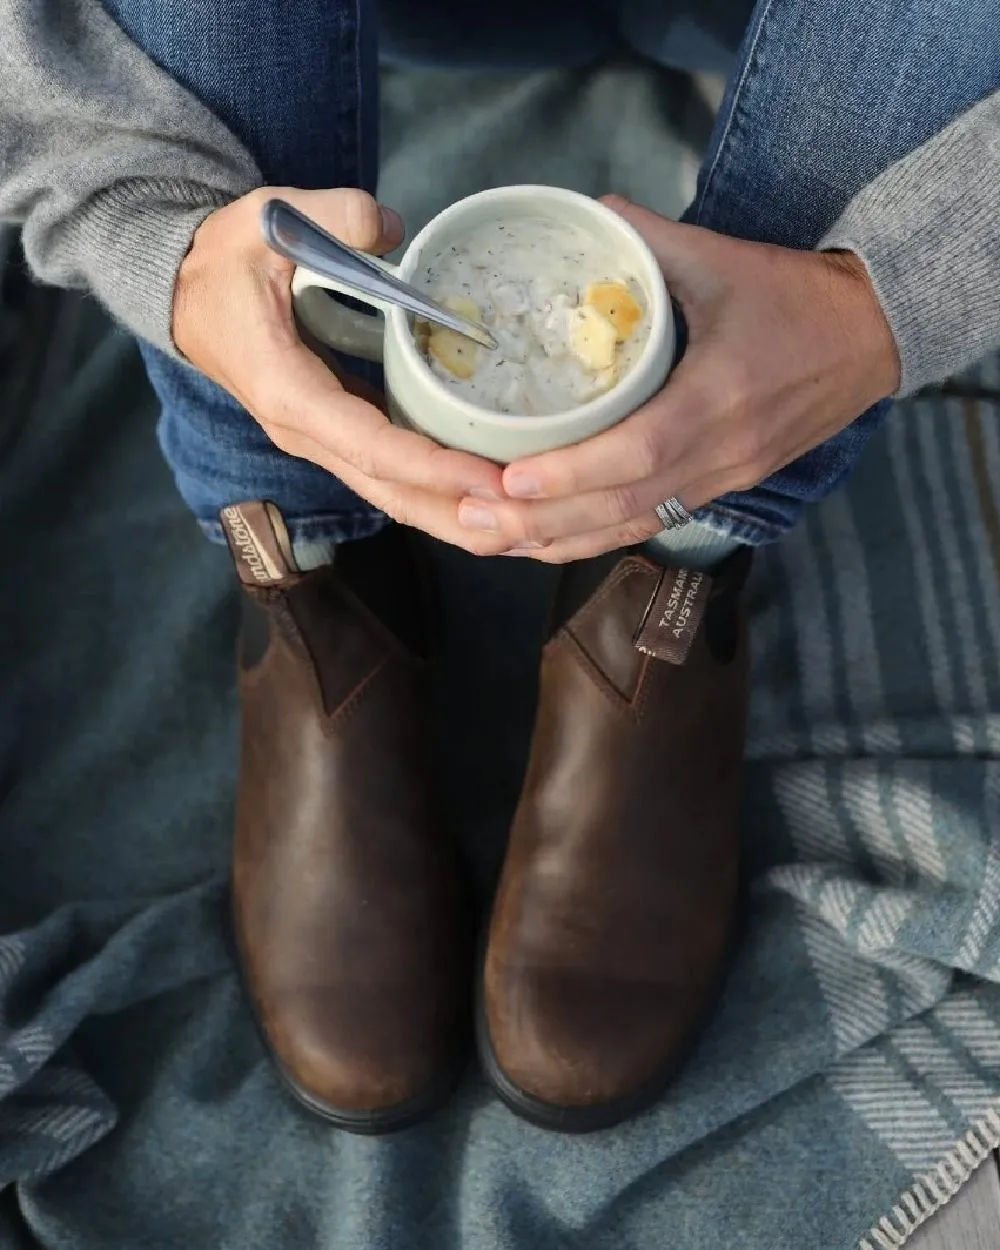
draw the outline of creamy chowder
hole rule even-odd
[[[578,407],[612,388],[636,364],[649,336],[649,319],[642,291],[634,276],[623,271],[612,250],[585,230],[539,215],[475,226],[443,248],[424,257],[412,281],[455,311],[484,323],[498,342],[493,352],[452,331],[417,322],[414,337],[436,377],[476,406],[505,414],[548,415]]]

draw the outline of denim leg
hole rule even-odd
[[[732,236],[804,249],[813,248],[856,193],[900,157],[915,149],[975,103],[1000,87],[1000,9],[995,0],[966,0],[961,4],[922,0],[758,0],[744,34],[699,179],[696,199],[684,219]],[[752,491],[728,495],[698,514],[700,518],[752,544],[771,541],[796,523],[806,504],[820,500],[846,477],[889,405],[884,402],[872,408],[843,432],[780,471]],[[671,44],[665,25],[655,29],[647,14],[648,53],[676,63],[676,40]]]
[[[377,175],[377,61],[374,5],[365,0],[104,0],[106,8],[138,45],[217,114],[253,153],[267,182],[307,188],[361,186],[374,191]],[[295,540],[358,538],[373,533],[385,518],[326,471],[278,451],[253,419],[228,393],[192,369],[145,344],[140,344],[149,376],[161,402],[160,441],[181,493],[210,538],[223,539],[216,517],[222,506],[248,498],[273,499],[287,516]]]
[[[617,0],[549,0],[544,5],[535,0],[505,0],[501,3],[468,4],[468,0],[379,0],[379,55],[385,65],[403,67],[530,70],[579,67],[611,53],[617,45]]]

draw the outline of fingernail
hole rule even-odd
[[[538,550],[544,547],[546,544],[540,542],[530,541],[525,541],[513,545],[509,550],[513,552]]]
[[[538,498],[542,496],[542,490],[539,482],[532,477],[518,473],[508,474],[504,479],[504,487],[510,497],[527,499]]]
[[[384,205],[379,205],[382,231],[386,236],[393,236],[404,233],[404,224],[402,219],[396,211]]]
[[[498,521],[491,509],[482,506],[463,502],[458,508],[458,517],[461,524],[469,528],[485,531],[495,531],[499,529]]]
[[[469,496],[485,500],[494,501],[500,501],[502,496],[491,490],[480,486],[472,486],[465,493]]]

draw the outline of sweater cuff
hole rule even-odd
[[[988,99],[885,172],[859,193],[817,247],[822,250],[848,250],[863,261],[896,341],[901,363],[901,396],[950,377],[1000,345],[1000,258],[997,247],[1000,217],[995,188],[1000,184],[1000,129],[996,96]]]
[[[182,360],[171,335],[174,288],[178,271],[191,246],[194,233],[209,214],[238,197],[206,186],[177,180],[138,178],[120,182],[93,197],[78,216],[63,227],[76,236],[77,249],[92,258],[86,284],[117,321],[169,355]]]

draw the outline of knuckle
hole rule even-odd
[[[480,558],[484,558],[498,555],[510,546],[507,541],[486,535],[473,534],[467,536],[463,535],[462,544],[464,548],[468,553]]]
[[[515,514],[511,522],[503,527],[506,541],[508,546],[517,545],[522,546],[537,545],[541,546],[547,542],[550,536],[544,531],[542,522],[530,510],[525,512],[519,511]]]
[[[415,455],[402,453],[398,442],[399,432],[388,420],[382,420],[379,424],[367,430],[363,439],[352,449],[353,463],[365,476],[415,485],[423,484],[421,474],[418,470],[422,464]]]
[[[641,510],[638,502],[637,491],[634,485],[626,485],[608,491],[605,498],[605,511],[611,525],[625,524],[631,521]]]
[[[267,185],[254,188],[245,194],[240,202],[251,210],[258,209],[261,207],[276,194],[276,188]]]
[[[664,432],[661,427],[648,424],[634,430],[633,435],[632,461],[636,480],[642,480],[653,476],[660,470],[663,451]]]
[[[366,478],[378,478],[378,458],[373,447],[368,442],[363,442],[345,449],[343,453],[344,457],[359,474]]]
[[[252,224],[257,234],[256,228],[260,213],[266,203],[276,195],[276,188],[266,186],[262,186],[253,189],[244,195],[238,202],[239,210],[249,218],[248,224]],[[263,238],[261,242],[263,246]]]
[[[713,392],[712,396],[713,406],[717,411],[731,416],[743,412],[747,405],[752,388],[750,369],[746,363],[738,359],[729,360],[726,369],[716,376],[712,388]]]
[[[350,245],[363,250],[368,250],[378,243],[381,231],[381,222],[378,204],[372,196],[358,188],[342,188],[337,193],[339,199],[343,240]]]
[[[727,439],[728,445],[727,459],[733,470],[741,476],[746,476],[762,459],[763,443],[761,433],[755,425],[743,424],[732,432]]]
[[[660,532],[662,527],[657,517],[651,520],[647,517],[635,519],[624,526],[618,536],[621,540],[620,545],[625,546],[634,546],[645,542]]]
[[[242,254],[249,257],[262,273],[269,274],[291,269],[291,263],[267,246],[260,228],[261,215],[264,207],[281,190],[268,186],[262,186],[252,190],[220,212],[233,215],[227,222],[230,228],[229,238],[238,248]],[[218,224],[222,224],[221,217]]]

